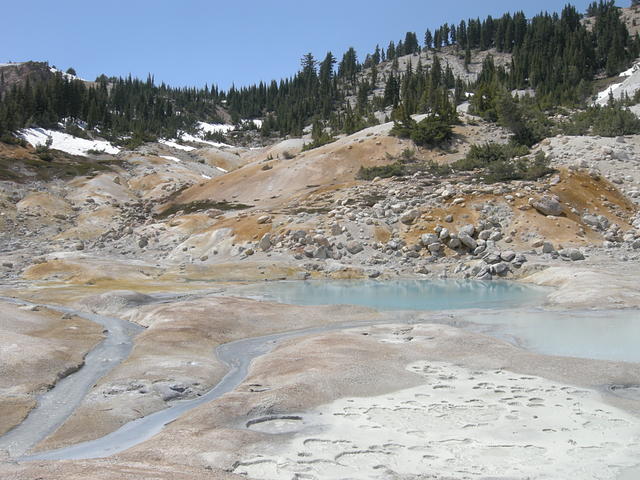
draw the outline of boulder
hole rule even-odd
[[[566,258],[572,261],[578,261],[583,260],[585,259],[584,255],[580,250],[573,248],[569,248],[567,249],[563,249],[558,252],[559,253],[561,257]]]
[[[415,209],[414,209],[407,211],[403,214],[400,217],[400,222],[404,224],[409,225],[413,223],[420,215],[419,211]]]
[[[474,235],[476,230],[473,224],[467,224],[460,228],[459,232],[467,234],[467,235],[472,236]]]
[[[607,218],[602,215],[585,214],[582,218],[582,222],[588,225],[596,230],[600,230],[601,231],[606,230],[609,226],[609,222]]]
[[[516,253],[512,251],[505,251],[500,254],[500,258],[504,261],[506,262],[510,262],[513,261],[516,256]]]
[[[450,249],[455,250],[459,249],[461,246],[462,245],[460,239],[456,237],[452,238],[450,238],[447,245]]]
[[[458,238],[462,244],[466,247],[471,250],[475,250],[478,245],[477,244],[476,240],[474,240],[471,236],[466,233],[461,231],[458,235]]]
[[[272,247],[271,238],[271,234],[269,233],[265,233],[267,234],[264,234],[259,242],[259,248],[263,251],[267,251]]]
[[[424,247],[428,247],[429,244],[435,243],[439,241],[439,237],[435,234],[423,234],[421,237],[421,242]]]
[[[505,262],[501,262],[491,267],[491,272],[496,275],[502,276],[506,275],[509,271],[509,264]]]
[[[549,195],[545,195],[538,199],[534,199],[530,200],[529,204],[539,212],[547,216],[558,216],[562,214],[563,208],[561,204],[557,198]]]
[[[429,244],[427,248],[428,248],[429,252],[434,255],[440,255],[442,252],[444,245],[438,242],[434,242],[436,243]]]
[[[347,251],[351,254],[353,255],[362,252],[364,249],[363,245],[359,242],[355,241],[351,241],[347,242],[346,247]]]

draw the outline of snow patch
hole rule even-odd
[[[46,144],[51,138],[51,143],[50,148],[62,151],[74,155],[85,156],[89,150],[101,151],[105,153],[114,155],[120,152],[120,150],[107,141],[101,140],[89,140],[76,137],[62,132],[38,128],[27,128],[19,131],[19,136],[35,147]]]
[[[160,157],[177,163],[181,163],[183,161],[179,159],[179,158],[171,156],[164,155],[160,155]]]
[[[207,179],[207,180],[212,178],[213,177],[204,174],[200,175],[203,177],[201,178]]]
[[[224,173],[228,173],[228,170],[222,169],[224,168],[218,167],[216,165],[216,168],[220,171]]]
[[[640,68],[640,64],[634,64],[632,67],[625,71],[619,74],[623,77],[628,77],[632,75],[637,72]]]
[[[179,136],[182,141],[189,142],[205,144],[210,146],[220,148],[231,147],[231,145],[223,143],[205,140],[199,137],[187,133],[183,133]]]
[[[189,152],[195,150],[197,150],[193,147],[181,145],[175,142],[175,141],[164,139],[160,139],[159,142],[160,143],[169,147],[179,150],[181,150]]]
[[[50,71],[55,74],[60,73],[64,79],[70,80],[74,80],[87,81],[75,75],[69,74],[60,70],[59,70],[54,67],[50,67]]]
[[[608,101],[609,97],[611,94],[615,95],[618,90],[624,83],[617,83],[619,84],[614,84],[610,86],[605,90],[598,93],[596,103],[601,104],[599,105],[606,104]]]
[[[595,104],[603,106],[607,104],[611,94],[617,100],[621,99],[627,96],[632,98],[640,88],[640,62],[634,64],[631,68],[625,71],[620,74],[621,77],[626,77],[623,81],[612,85],[597,94]]]
[[[206,134],[207,133],[214,133],[218,132],[225,133],[235,130],[235,126],[228,124],[211,124],[204,122],[197,122],[197,129],[202,132]]]

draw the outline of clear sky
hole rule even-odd
[[[155,0],[112,0],[99,2],[90,0],[7,0],[1,8],[3,20],[0,30],[0,62],[34,60],[46,61],[64,70],[72,66],[82,78],[92,80],[101,73],[118,76],[132,75],[145,78],[149,72],[154,74],[157,83],[163,81],[174,86],[202,86],[206,83],[228,88],[233,82],[238,86],[289,76],[296,72],[302,55],[310,51],[320,60],[330,49],[339,59],[349,46],[355,47],[361,59],[379,43],[385,47],[390,40],[398,41],[408,31],[416,31],[421,42],[426,29],[436,27],[445,22],[458,23],[462,18],[498,16],[507,11],[524,10],[528,17],[543,10],[560,11],[566,2],[562,0],[509,1],[455,0],[442,1],[420,0],[276,0],[268,1],[246,0],[187,0],[177,1]],[[591,0],[576,0],[572,2],[582,13]],[[628,7],[629,0],[618,0],[619,5]]]

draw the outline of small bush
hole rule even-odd
[[[68,123],[65,128],[66,133],[75,137],[85,139],[90,139],[90,138],[87,132],[81,128],[79,126],[72,123]]]
[[[0,136],[0,142],[11,145],[18,145],[24,147],[28,146],[27,145],[27,141],[22,138],[12,135],[9,133],[5,133]]]
[[[286,150],[282,152],[282,154],[283,158],[288,160],[291,159],[295,158],[295,154],[290,153],[290,152]]]
[[[105,150],[90,149],[85,153],[92,155],[100,155],[105,153]]]
[[[395,122],[390,134],[403,138],[411,138],[417,146],[437,147],[450,140],[454,134],[451,125],[446,121],[435,115],[430,115],[418,123],[409,117],[400,122]]]
[[[227,140],[224,133],[220,131],[209,131],[211,132],[207,132],[203,135],[204,140],[211,141],[219,143],[225,143],[228,141]]]
[[[157,140],[157,137],[146,133],[135,132],[133,136],[123,141],[119,141],[120,145],[129,150],[134,150],[148,142],[153,142]]]
[[[361,167],[357,174],[357,178],[363,180],[372,180],[377,177],[385,178],[401,176],[405,175],[405,167],[401,162],[396,162],[388,165],[371,167]]]
[[[331,143],[335,141],[334,137],[330,135],[326,135],[322,137],[309,143],[305,143],[302,148],[303,152],[311,150]]]
[[[580,112],[573,115],[570,120],[559,125],[562,132],[567,135],[585,135],[592,134],[607,137],[611,137],[636,134],[640,133],[640,119],[632,112],[624,108],[621,105],[611,104],[604,107],[592,107],[583,112]]]
[[[553,171],[549,166],[549,160],[541,151],[532,159],[526,156],[529,152],[528,148],[520,145],[488,143],[484,145],[473,145],[465,158],[454,163],[452,167],[459,170],[481,170],[486,182],[491,183],[515,180],[534,180]]]

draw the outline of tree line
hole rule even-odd
[[[535,89],[537,102],[544,108],[561,104],[577,106],[590,95],[594,77],[601,73],[613,75],[625,69],[640,53],[640,37],[630,35],[613,0],[601,0],[590,5],[587,13],[594,18],[587,20],[572,6],[568,5],[559,13],[541,13],[528,20],[522,12],[508,13],[499,18],[471,19],[425,31],[422,46],[416,33],[407,32],[404,38],[383,48],[378,46],[361,61],[352,47],[338,59],[330,52],[320,61],[310,53],[302,58],[299,71],[290,78],[222,91],[216,87],[176,88],[155,84],[152,77],[145,79],[100,77],[90,84],[58,74],[45,81],[24,83],[5,92],[0,102],[0,134],[33,125],[52,127],[61,122],[79,120],[107,135],[115,137],[134,133],[174,137],[178,131],[192,129],[197,121],[219,121],[222,107],[237,121],[241,118],[263,118],[262,135],[300,135],[306,125],[314,125],[316,133],[328,128],[334,133],[350,133],[378,122],[374,114],[391,106],[393,119],[416,113],[434,113],[449,117],[456,104],[465,99],[465,91],[474,93],[474,107],[487,118],[491,118],[500,89]],[[470,63],[472,51],[492,50],[512,54],[508,67],[499,66],[488,56],[476,83],[468,85],[454,75],[450,66],[442,63],[440,51],[445,50]],[[425,52],[432,60],[427,66],[420,57],[400,71],[398,57]]]

